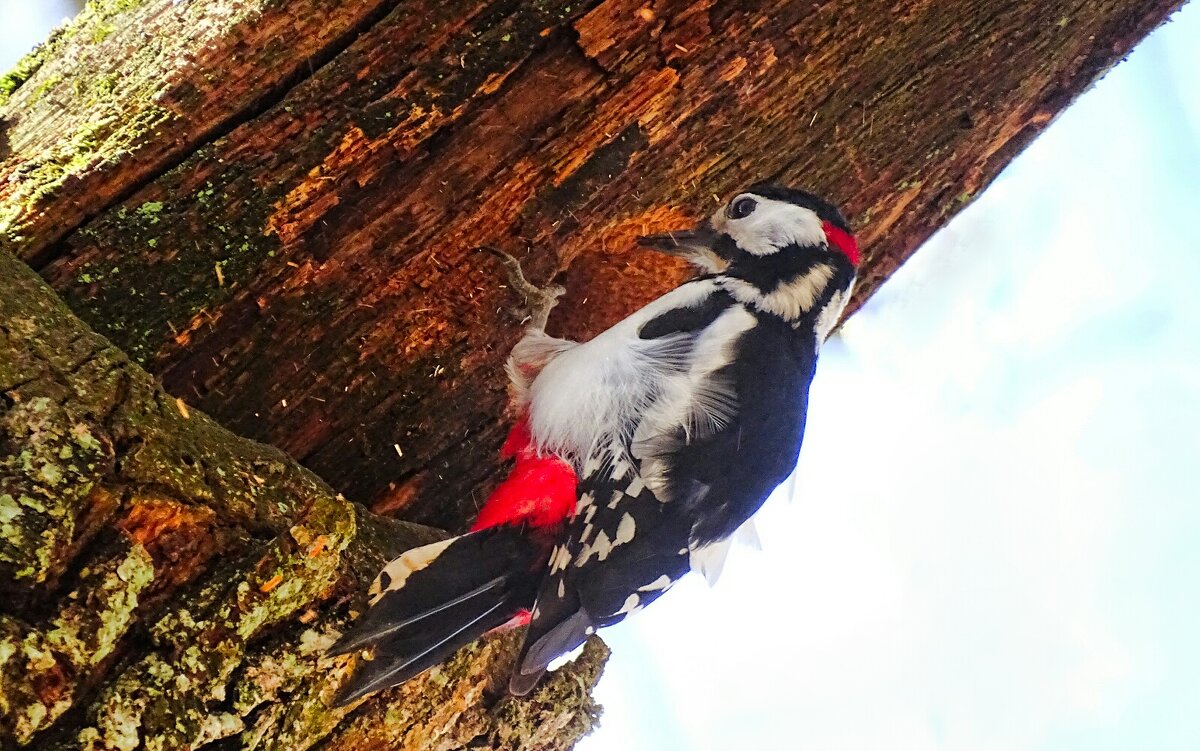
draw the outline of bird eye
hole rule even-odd
[[[727,213],[730,219],[738,219],[746,217],[755,210],[757,203],[753,198],[747,197],[743,197],[734,201],[729,207]]]

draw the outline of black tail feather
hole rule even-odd
[[[338,707],[372,692],[402,683],[447,658],[456,650],[512,618],[520,609],[530,607],[536,590],[541,561],[546,551],[517,528],[498,527],[467,534],[452,541],[414,549],[387,566],[371,589],[378,593],[370,609],[326,654],[334,655],[374,648],[374,658],[360,663],[353,678],[340,690],[334,701]]]
[[[402,641],[405,632],[409,634],[409,640],[420,635],[407,627],[437,615],[455,606],[480,597],[505,586],[507,580],[506,576],[498,576],[464,594],[454,597],[448,601],[406,618],[390,622],[385,621],[380,618],[369,619],[365,618],[348,631],[327,651],[328,655],[334,656],[364,649],[372,645],[386,643],[393,652],[401,647],[394,642]]]

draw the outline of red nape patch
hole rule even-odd
[[[522,419],[512,429],[502,449],[502,456],[515,458],[515,464],[508,476],[490,495],[477,517],[471,531],[475,531],[503,524],[526,524],[535,528],[554,526],[566,520],[573,511],[576,503],[576,476],[570,465],[557,457],[539,456],[532,450],[530,433],[526,420]]]
[[[824,222],[823,226],[828,242],[842,253],[857,267],[860,260],[860,254],[856,239],[853,235],[838,227],[830,222]]]

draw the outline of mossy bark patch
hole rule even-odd
[[[342,48],[388,4],[388,0],[299,0],[293,2],[222,0],[91,0],[83,10],[0,80],[0,117],[4,122],[5,147],[0,156],[0,247],[40,262],[54,253],[50,247],[70,230],[113,203],[149,177],[158,174],[277,95],[279,88]]]
[[[447,528],[463,525],[498,470],[494,450],[502,440],[503,358],[521,328],[502,312],[514,304],[495,263],[470,249],[488,243],[519,253],[538,282],[561,272],[569,291],[551,327],[569,337],[589,337],[679,281],[687,271],[634,247],[636,235],[693,223],[730,192],[762,178],[809,186],[843,204],[856,228],[865,258],[852,307],[859,305],[934,230],[965,205],[1060,109],[1178,5],[1178,0],[1024,0],[1014,3],[777,2],[651,4],[629,0],[429,5],[397,1],[339,53],[242,125],[198,150],[64,239],[44,274],[77,312],[161,377],[168,388],[241,433],[281,447],[346,494],[382,511]]]
[[[164,393],[146,372],[74,316],[35,273],[9,254],[0,254],[0,437],[0,676],[0,744],[41,749],[197,749],[221,742],[220,748],[297,750],[336,740],[352,730],[344,722],[351,712],[363,719],[392,716],[394,702],[404,696],[409,717],[397,732],[426,749],[433,740],[492,731],[487,708],[496,704],[497,694],[480,692],[512,664],[513,635],[467,648],[446,666],[355,709],[330,708],[332,698],[352,668],[354,658],[323,656],[354,613],[362,610],[366,585],[383,563],[408,547],[441,538],[439,531],[374,516],[348,502],[276,449],[237,437],[195,409]],[[578,737],[596,711],[585,692],[568,700],[528,708],[566,744]],[[582,685],[572,667],[554,679]],[[593,683],[597,664],[580,665]],[[151,204],[146,211],[155,216],[165,207]]]
[[[635,235],[695,221],[710,203],[760,177],[807,185],[844,203],[865,249],[856,306],[929,234],[979,192],[1059,110],[1177,6],[1179,1],[855,2],[644,3],[639,0],[452,4],[399,0],[99,1],[4,78],[4,151],[0,158],[0,243],[30,261],[103,335],[86,330],[28,270],[0,254],[0,680],[0,735],[39,748],[567,748],[595,715],[587,693],[599,650],[544,685],[545,700],[502,701],[498,690],[517,635],[483,640],[419,680],[346,711],[327,707],[352,658],[325,661],[316,645],[342,631],[382,559],[435,534],[357,509],[288,457],[297,456],[346,495],[411,519],[463,527],[495,474],[504,394],[501,363],[520,326],[498,312],[512,303],[492,262],[468,249],[487,242],[519,252],[538,281],[562,272],[569,288],[558,332],[585,338],[681,279],[681,267],[632,251]],[[237,438],[205,415],[275,448]],[[127,354],[162,378],[169,396]]]

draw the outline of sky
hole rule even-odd
[[[978,199],[931,239],[825,347],[813,388],[807,434],[797,471],[759,514],[763,550],[736,549],[713,590],[695,576],[639,614],[603,634],[615,653],[595,694],[606,709],[599,728],[578,751],[708,751],[761,748],[830,751],[1199,749],[1200,741],[1200,308],[1196,292],[1200,268],[1200,6],[1192,4],[1058,118]]]
[[[600,729],[579,745],[580,751],[722,751],[765,748],[822,751],[1012,751],[1200,748],[1200,304],[1194,291],[1200,266],[1195,224],[1200,215],[1200,7],[1193,3],[1157,32],[1048,128],[980,197],[926,244],[826,346],[812,394],[807,436],[796,475],[770,500],[758,519],[764,550],[735,549],[716,588],[688,578],[652,607],[603,634],[615,652],[595,695],[606,706]],[[7,68],[75,3],[0,0],[7,33],[0,41],[0,67]]]

